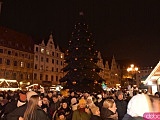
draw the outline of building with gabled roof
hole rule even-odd
[[[0,27],[0,78],[8,79],[13,80],[13,79],[18,81],[19,82],[21,81],[32,82],[33,78],[33,62],[34,58],[33,49],[34,43],[31,37],[25,34],[17,32],[11,29],[3,27]]]

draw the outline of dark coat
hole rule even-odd
[[[115,120],[115,118],[110,117],[115,114],[116,113],[114,113],[110,110],[104,107],[102,107],[100,115],[102,119],[103,120]]]
[[[45,112],[44,113],[44,109],[43,111],[39,106],[35,111],[34,115],[37,116],[33,119],[32,117],[32,120],[49,120],[49,118]]]
[[[92,115],[90,119],[91,120],[102,120],[100,116],[94,115]]]
[[[24,113],[27,107],[27,104],[25,104],[17,108],[13,111],[7,115],[7,120],[18,120],[20,116],[23,117],[24,115]]]
[[[142,117],[133,117],[127,114],[126,113],[122,120],[144,120]],[[144,119],[146,120],[148,119]]]
[[[124,116],[127,112],[127,102],[124,100],[117,100],[119,99],[115,100],[116,105],[117,109],[118,116],[118,120],[122,120]]]

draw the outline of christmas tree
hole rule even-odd
[[[101,92],[102,90],[101,84],[102,80],[102,79],[98,74],[99,71],[100,73],[101,68],[99,68],[96,64],[98,60],[97,56],[98,52],[98,51],[95,50],[95,43],[92,37],[92,33],[89,32],[88,26],[85,22],[83,13],[80,13],[79,19],[76,23],[73,30],[71,39],[69,41],[69,46],[67,51],[66,52],[65,57],[65,61],[67,64],[67,66],[63,68],[63,71],[68,73],[60,80],[61,83],[65,83],[64,85],[64,89],[67,89],[75,91],[86,92],[92,93],[95,92]]]

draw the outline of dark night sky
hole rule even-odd
[[[70,39],[72,30],[77,19],[79,14],[79,11],[83,11],[88,25],[90,30],[93,34],[96,44],[97,49],[100,50],[103,55],[106,59],[111,59],[113,54],[117,60],[131,59],[135,61],[138,66],[154,66],[159,62],[160,54],[160,0],[4,0],[2,9],[1,18],[1,23],[2,25],[23,33],[26,33],[36,38],[35,42],[38,42],[37,38],[41,41],[42,39],[47,37],[52,31],[54,36],[54,41],[62,48],[67,48],[68,44],[68,40]]]

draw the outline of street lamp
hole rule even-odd
[[[127,72],[130,73],[131,73],[131,78],[132,80],[131,85],[132,87],[135,83],[135,75],[137,74],[134,74],[138,71],[138,67],[137,67],[133,64],[131,64],[130,67],[127,68]]]

